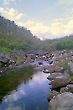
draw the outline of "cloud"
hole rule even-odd
[[[12,2],[15,2],[15,0],[4,0],[4,4],[7,5]]]
[[[25,17],[25,14],[21,13],[23,12],[20,12],[17,10],[13,8],[8,9],[10,8],[4,8],[0,7],[0,11],[1,15],[2,15],[7,18],[11,20],[13,20],[17,23],[16,24],[26,27],[30,30],[31,30],[31,32],[35,35],[37,35],[40,39],[44,39],[49,38],[50,39],[62,37],[66,35],[72,34],[73,32],[73,17],[62,18],[56,19],[52,21],[49,23],[44,23],[41,21],[29,20],[29,19],[25,21],[23,18]]]
[[[62,36],[68,35],[73,33],[73,17],[69,19],[65,22],[64,20],[66,19],[62,20],[57,20],[59,19],[52,21],[54,22],[52,22],[48,24],[49,23],[45,24],[41,22],[29,21],[25,22],[27,23],[22,23],[25,24],[23,25],[29,28],[33,33],[41,38],[42,39],[49,38],[53,39],[54,38],[64,37]]]
[[[0,7],[0,14],[5,17],[11,20],[14,20],[15,22],[20,21],[22,17],[24,14],[20,12],[19,13],[16,9],[12,8],[8,9],[10,8],[4,8]]]
[[[64,4],[65,6],[65,4],[69,5],[73,4],[73,0],[58,0],[60,4]]]

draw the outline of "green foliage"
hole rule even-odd
[[[29,41],[29,38],[27,42],[25,39],[25,37],[22,39],[21,37],[20,41],[17,37],[16,39],[16,35],[13,39],[11,35],[10,36],[8,35],[7,34],[5,38],[4,32],[3,34],[0,34],[0,52],[8,52],[6,53],[11,52],[14,50],[18,50],[22,49],[28,51],[26,50],[30,50],[34,48],[35,46],[34,47],[32,41]]]
[[[73,49],[73,40],[63,40],[61,41],[60,41],[56,43],[55,44],[55,48],[58,50],[69,49],[67,50],[72,49]]]

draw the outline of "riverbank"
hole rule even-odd
[[[51,81],[52,89],[51,93],[48,100],[49,100],[49,109],[52,110],[73,110],[73,78],[72,80],[73,74],[73,68],[72,70],[73,66],[73,52],[70,52],[66,53],[68,52],[64,52],[60,54],[55,54],[57,55],[54,60],[54,64],[50,65],[50,67],[49,67],[45,70],[43,71],[48,74],[49,73],[51,74],[49,75],[48,75],[48,79]],[[53,62],[53,57],[52,60]]]

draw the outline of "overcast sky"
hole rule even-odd
[[[17,23],[16,24],[26,27],[31,30],[31,31],[33,34],[38,36],[39,38],[44,39],[48,38],[50,39],[62,37],[66,35],[72,34],[73,32],[73,0],[0,0],[0,14],[7,18],[11,20],[13,20]]]

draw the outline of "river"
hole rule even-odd
[[[48,74],[42,73],[44,72],[40,69],[38,69],[38,71],[34,73],[31,77],[31,79],[27,79],[26,82],[22,82],[17,88],[18,89],[14,90],[4,97],[1,103],[0,104],[0,110],[48,110],[48,97],[51,91],[50,87],[51,88],[50,82],[47,78]],[[39,65],[39,67],[37,61],[36,63],[37,67],[42,68],[43,68],[43,67],[48,65],[48,63],[43,61],[43,65]]]

